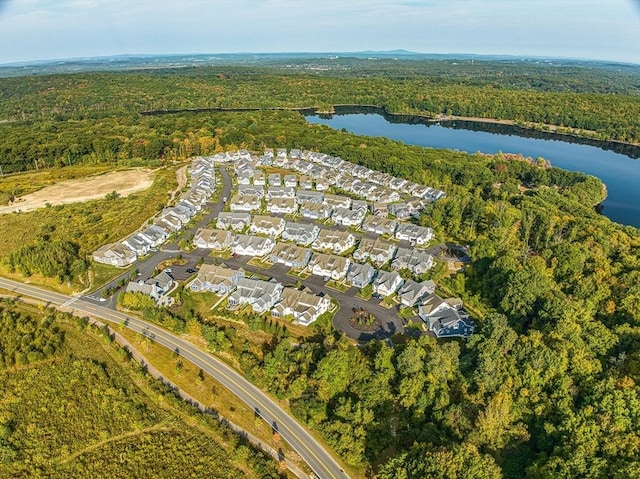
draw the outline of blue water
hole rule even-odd
[[[488,153],[517,153],[534,158],[541,157],[551,161],[551,165],[569,170],[583,172],[600,178],[607,185],[608,197],[603,203],[603,214],[616,222],[640,228],[640,160],[593,146],[567,142],[558,140],[520,137],[514,134],[500,134],[456,128],[449,128],[435,124],[428,125],[391,123],[379,114],[345,114],[326,119],[315,115],[306,117],[309,122],[325,124],[335,129],[345,129],[350,132],[361,135],[385,137],[414,145],[463,151],[471,153],[479,152]]]

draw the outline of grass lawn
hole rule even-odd
[[[272,267],[274,265],[271,262],[262,258],[256,257],[254,257],[246,263],[249,265],[254,266],[263,269],[268,269]]]
[[[357,298],[367,300],[371,299],[373,292],[373,286],[370,284],[368,284],[360,290],[356,295]]]
[[[331,280],[330,280],[326,283],[326,287],[343,293],[347,291],[350,287],[350,286],[341,281]]]
[[[93,278],[92,289],[96,289],[105,284],[124,273],[132,270],[136,268],[121,268],[96,262],[91,262],[91,269],[93,273]]]
[[[310,277],[311,273],[307,271],[294,269],[295,268],[291,268],[286,274],[289,276],[299,279],[304,280]]]

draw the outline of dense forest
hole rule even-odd
[[[350,465],[384,479],[422,477],[626,478],[640,476],[640,232],[634,228],[617,225],[593,211],[605,194],[602,184],[593,177],[499,155],[491,156],[413,147],[385,139],[361,137],[307,123],[299,113],[290,111],[186,112],[156,116],[139,115],[142,110],[212,107],[329,107],[339,103],[379,104],[392,111],[431,114],[447,113],[520,119],[596,130],[601,137],[635,142],[639,139],[640,98],[630,85],[616,95],[583,80],[579,93],[564,93],[556,69],[548,87],[533,88],[523,77],[512,85],[457,78],[457,82],[417,75],[312,74],[259,74],[251,69],[213,68],[189,70],[47,76],[0,80],[0,117],[11,122],[0,125],[3,140],[0,162],[6,172],[48,168],[70,172],[79,166],[180,160],[190,156],[240,148],[259,151],[265,147],[313,149],[445,190],[448,197],[429,206],[418,221],[435,229],[438,240],[469,244],[473,263],[456,275],[445,275],[438,284],[442,291],[463,298],[479,326],[469,341],[399,337],[358,348],[323,324],[300,337],[262,318],[246,318],[248,329],[259,329],[269,338],[254,345],[235,323],[220,321],[205,308],[198,309],[184,290],[174,310],[159,310],[123,297],[120,303],[142,308],[144,317],[180,332],[197,330],[212,350],[223,353],[253,381],[288,403],[293,413],[321,435]],[[20,271],[48,271],[65,279],[76,263],[72,251],[82,255],[113,236],[99,225],[106,220],[122,234],[138,228],[142,207],[146,218],[167,196],[152,193],[0,217],[4,259]],[[0,179],[0,188],[7,199],[21,187],[18,174]],[[45,262],[60,257],[58,269]]]
[[[237,477],[278,478],[277,464],[249,446],[211,417],[205,416],[181,401],[165,386],[151,379],[122,351],[118,351],[104,332],[88,326],[86,322],[66,315],[3,299],[0,303],[0,343],[2,354],[0,369],[0,477],[47,477],[54,478],[87,477],[117,478],[128,477],[201,477],[232,478]],[[185,421],[185,417],[197,418],[196,425]]]
[[[255,68],[237,66],[50,75],[0,79],[0,133],[4,139],[0,148],[0,163],[5,173],[85,162],[104,162],[123,157],[154,159],[176,153],[186,155],[190,152],[177,148],[175,134],[182,131],[179,118],[159,120],[141,117],[141,113],[149,111],[219,108],[317,108],[330,112],[334,105],[378,105],[390,113],[423,115],[429,117],[448,115],[506,120],[548,129],[551,124],[571,133],[602,139],[639,143],[640,135],[637,119],[640,115],[639,79],[635,72],[618,72],[613,69],[550,68],[499,64],[456,65],[444,63],[382,63],[374,76],[364,65],[341,69],[333,68],[321,75],[310,73],[307,69]],[[210,143],[213,130],[207,136]]]

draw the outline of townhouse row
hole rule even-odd
[[[155,218],[152,224],[119,242],[107,244],[93,252],[92,257],[94,261],[120,267],[129,265],[136,261],[138,257],[146,254],[166,241],[171,233],[178,231],[207,203],[215,188],[216,181],[214,165],[211,161],[203,158],[197,158],[191,164],[188,170],[191,178],[189,190],[182,194],[180,200],[175,206],[164,208]]]

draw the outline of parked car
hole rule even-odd
[[[189,269],[186,269],[186,271],[189,275],[190,274],[196,273],[196,270],[191,268],[187,268]]]

